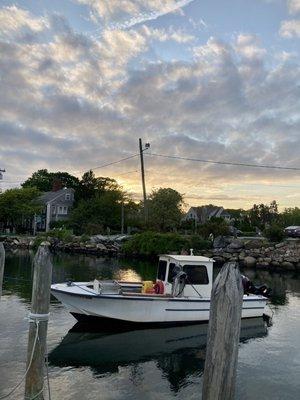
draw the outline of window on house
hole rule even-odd
[[[65,206],[63,208],[63,214],[67,214],[68,212],[68,208],[69,207]]]
[[[59,214],[63,214],[63,207],[61,206],[58,207],[58,212]]]
[[[209,282],[207,270],[206,266],[202,265],[184,265],[183,269],[185,273],[186,271],[187,277],[187,284],[204,285],[208,284]]]
[[[55,214],[56,210],[56,208],[53,204],[52,209],[52,214]]]
[[[65,194],[65,200],[71,200],[71,195],[72,194],[69,193]]]

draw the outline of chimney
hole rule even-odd
[[[63,184],[62,183],[59,179],[55,179],[53,182],[52,189],[53,192],[56,192],[62,189],[63,188]]]

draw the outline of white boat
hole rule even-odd
[[[201,256],[161,255],[159,259],[156,282],[153,287],[149,282],[131,282],[109,281],[77,282],[58,283],[51,286],[51,293],[66,306],[70,313],[74,315],[76,319],[81,320],[100,318],[129,323],[163,324],[186,324],[209,320],[210,300],[213,278],[213,259]],[[267,298],[261,295],[248,294],[243,297],[242,318],[258,317],[263,316]]]

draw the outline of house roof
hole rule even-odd
[[[45,203],[48,203],[54,200],[63,194],[67,192],[65,191],[70,191],[74,192],[74,189],[70,188],[71,189],[63,188],[63,189],[56,191],[51,191],[43,193],[39,198],[39,200]]]
[[[230,216],[230,214],[226,211],[225,211],[223,207],[216,206],[212,205],[206,205],[208,206],[191,207],[191,208],[196,214],[199,219],[201,219],[203,216],[211,218],[211,217]]]

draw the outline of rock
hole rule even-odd
[[[238,239],[234,239],[234,241],[233,239],[229,245],[228,244],[228,249],[236,249],[234,250],[240,249],[244,247],[244,243],[240,240]]]
[[[228,240],[223,236],[218,236],[214,239],[213,243],[213,247],[216,248],[225,248],[227,246],[228,242]]]
[[[257,249],[261,247],[262,243],[262,241],[260,240],[251,239],[251,240],[245,242],[244,244],[244,248],[249,250],[252,249]]]
[[[275,248],[281,248],[285,246],[287,244],[284,242],[282,242],[277,244],[276,243]]]
[[[281,264],[277,261],[276,260],[272,260],[271,262],[271,266],[275,267],[276,268],[280,267]]]
[[[102,243],[98,243],[96,246],[97,249],[103,251],[107,251],[107,247]]]
[[[281,263],[281,267],[288,270],[294,270],[295,268],[294,264],[290,262],[286,261],[284,261]]]
[[[255,267],[260,268],[264,269],[269,268],[270,264],[267,262],[263,262],[265,261],[257,263],[257,266]]]
[[[244,265],[247,267],[252,267],[256,266],[256,259],[254,257],[248,256],[244,258]]]

